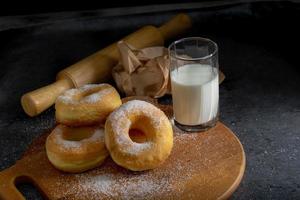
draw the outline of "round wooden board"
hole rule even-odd
[[[174,146],[171,156],[157,169],[141,172],[132,172],[118,166],[109,158],[105,162],[103,165],[89,171],[79,174],[70,174],[61,172],[55,169],[49,162],[45,153],[44,145],[47,134],[41,136],[40,138],[36,139],[20,160],[13,166],[0,173],[0,197],[7,199],[16,199],[20,197],[9,183],[14,181],[16,177],[24,177],[18,180],[31,180],[36,185],[47,198],[52,199],[227,199],[235,190],[238,186],[243,176],[245,168],[245,154],[242,146],[238,139],[231,130],[221,123],[218,123],[215,127],[205,132],[197,133],[185,133],[173,126],[174,130]],[[172,116],[172,111],[171,106],[163,105],[158,105],[168,116]],[[1,183],[1,179],[9,180],[7,184]],[[7,194],[9,191],[11,195]]]

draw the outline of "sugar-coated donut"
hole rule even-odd
[[[57,122],[66,125],[71,126],[75,126],[94,125],[105,121],[106,117],[114,110],[119,107],[122,103],[119,95],[115,88],[108,84],[88,84],[76,89],[72,89],[68,90],[58,97],[55,104],[56,114],[56,118]]]
[[[46,143],[46,151],[49,161],[53,164],[55,168],[67,172],[77,173],[78,172],[82,172],[95,167],[101,164],[109,154],[105,146],[104,137],[104,129],[99,127],[79,127],[73,128],[62,125],[58,125],[50,134],[47,138]]]
[[[152,104],[144,101],[136,100],[132,100],[125,103],[109,115],[105,124],[105,144],[113,160],[119,165],[133,171],[141,171],[155,168],[167,159],[171,152],[173,145],[173,134],[172,127],[169,120],[163,112]],[[130,130],[138,130],[144,134],[144,141],[134,141],[130,135]]]

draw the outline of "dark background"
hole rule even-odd
[[[97,9],[112,8],[117,8],[124,7],[122,8],[137,6],[162,5],[183,4],[191,4],[189,3],[198,4],[219,4],[230,3],[228,4],[243,2],[247,2],[250,0],[209,0],[211,1],[203,0],[142,0],[137,1],[135,0],[123,0],[125,1],[117,0],[112,0],[104,1],[100,0],[96,1],[95,0],[79,1],[57,0],[43,0],[45,1],[30,0],[22,1],[12,0],[3,2],[0,7],[0,15],[23,15],[54,12],[71,11],[93,10]]]
[[[165,4],[184,3],[190,3],[205,2],[202,0],[188,0],[184,1],[180,0],[174,0],[170,1],[166,0],[142,0],[136,1],[132,0],[120,1],[115,0],[103,1],[91,1],[93,0],[85,1],[61,1],[55,0],[35,1],[31,0],[25,1],[16,1],[7,1],[1,6],[0,11],[0,15],[19,15],[30,14],[45,13],[54,12],[69,11],[90,10],[119,7],[125,7],[140,6]],[[211,1],[217,1],[213,0]]]
[[[192,1],[184,4],[144,4],[137,8],[129,3],[120,8],[116,7],[103,9],[102,5],[94,6],[82,1],[82,7],[61,5],[57,6],[56,1],[47,8],[47,2],[43,5],[38,4],[34,7],[24,7],[20,4],[10,11],[7,6],[1,7],[0,28],[0,171],[14,164],[34,138],[40,135],[54,125],[54,112],[53,107],[34,119],[24,114],[19,102],[20,96],[26,92],[51,83],[58,71],[146,24],[160,25],[178,12],[187,12],[194,22],[192,30],[183,36],[201,36],[213,39],[219,46],[220,68],[227,77],[220,87],[220,99],[221,121],[234,131],[245,148],[247,163],[244,179],[231,199],[300,199],[300,69],[299,55],[300,33],[299,29],[300,15],[300,3],[286,1],[250,2],[208,1]],[[24,185],[19,187],[29,199],[38,199],[39,196],[30,185]],[[54,11],[65,11],[69,12],[52,13]],[[167,96],[164,101],[171,100]],[[44,13],[35,15],[32,13]]]

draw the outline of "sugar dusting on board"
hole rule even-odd
[[[80,199],[88,199],[92,200],[101,199],[182,199],[200,199],[192,193],[188,191],[193,188],[197,188],[196,195],[203,194],[205,198],[208,191],[202,188],[210,188],[211,193],[214,193],[214,186],[217,184],[215,180],[225,179],[231,182],[228,172],[232,173],[231,169],[239,168],[231,165],[232,161],[237,158],[232,153],[233,143],[225,139],[231,136],[222,127],[215,130],[198,134],[196,133],[184,133],[174,126],[174,147],[170,156],[162,165],[155,169],[142,172],[132,172],[118,166],[109,157],[104,164],[94,169],[83,173],[77,174],[60,173],[54,180],[54,184],[49,186],[49,196],[54,199],[67,199],[71,200]],[[52,179],[51,174],[41,175],[47,181]],[[228,162],[218,162],[225,157]],[[56,169],[53,173],[59,173]],[[207,195],[210,197],[214,195]]]
[[[102,166],[90,171],[72,176],[74,180],[58,184],[65,189],[64,194],[68,196],[68,199],[118,199],[122,200],[139,199],[178,199],[185,192],[187,183],[188,185],[193,178],[193,177],[199,170],[199,166],[203,166],[200,168],[209,168],[210,162],[204,163],[194,162],[202,156],[190,158],[191,150],[194,152],[200,152],[201,145],[194,145],[199,143],[200,134],[181,134],[176,131],[177,133],[174,138],[174,148],[172,153],[165,163],[155,169],[142,172],[131,172],[118,166],[110,159]],[[206,140],[207,145],[215,139],[213,136],[208,136]],[[194,144],[191,148],[190,144]]]
[[[101,193],[108,197],[113,198],[117,197],[121,199],[146,199],[158,191],[164,191],[162,190],[172,191],[166,187],[170,186],[166,183],[169,181],[165,179],[157,180],[151,179],[146,175],[138,175],[134,176],[122,177],[118,179],[112,174],[105,174],[89,178],[83,178],[83,180],[80,184],[80,189],[86,193],[92,193],[97,194]]]
[[[143,172],[131,172],[117,166],[114,162],[110,160],[103,166],[101,166],[92,171],[75,175],[75,185],[65,186],[69,190],[65,191],[71,199],[118,199],[124,200],[137,199],[178,199],[185,190],[185,186],[192,178],[198,168],[197,162],[193,162],[188,155],[190,151],[197,152],[199,147],[196,142],[190,149],[191,141],[195,141],[199,134],[184,134],[178,133],[180,130],[175,130],[174,147],[170,156],[165,163],[164,163],[156,169]],[[114,113],[111,117],[112,119],[117,121],[122,117],[126,116],[128,110],[132,110],[134,107],[147,112],[149,108],[148,103],[140,101],[135,101],[134,104],[127,104],[122,108],[122,112]],[[130,121],[128,120],[123,127],[126,126],[130,127]],[[118,142],[126,142],[126,139],[119,137],[120,141]],[[156,124],[162,123],[160,119],[157,119]],[[138,152],[138,148],[132,153]],[[118,129],[119,127],[114,127]]]
[[[118,199],[122,200],[141,199],[179,199],[186,189],[186,185],[190,182],[193,177],[199,170],[199,162],[195,162],[198,158],[192,158],[196,160],[191,160],[191,156],[186,156],[192,152],[189,151],[197,152],[201,146],[198,142],[190,142],[193,141],[198,141],[199,134],[176,134],[174,140],[174,148],[171,155],[165,163],[164,163],[156,169],[142,172],[131,172],[123,168],[119,167],[110,159],[103,165],[91,171],[75,175],[73,182],[65,182],[63,186],[65,190],[64,194],[68,196],[68,199]],[[209,142],[212,138],[210,138],[206,140]],[[205,163],[201,163],[201,165],[205,165]]]

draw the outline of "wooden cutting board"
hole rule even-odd
[[[174,130],[174,147],[170,156],[159,168],[152,170],[141,172],[132,172],[118,166],[109,158],[105,162],[103,165],[89,171],[79,174],[70,174],[61,172],[55,169],[49,162],[46,156],[44,144],[48,133],[44,134],[36,139],[16,164],[0,173],[0,198],[6,200],[15,200],[24,199],[23,195],[15,188],[15,183],[24,182],[32,182],[41,192],[47,199],[72,199],[76,200],[91,199],[202,199],[226,199],[233,193],[238,186],[244,173],[245,167],[245,154],[242,145],[232,131],[223,124],[219,122],[215,127],[205,132],[197,133],[185,133],[173,126]],[[169,117],[173,115],[171,106],[165,105],[158,105]]]

